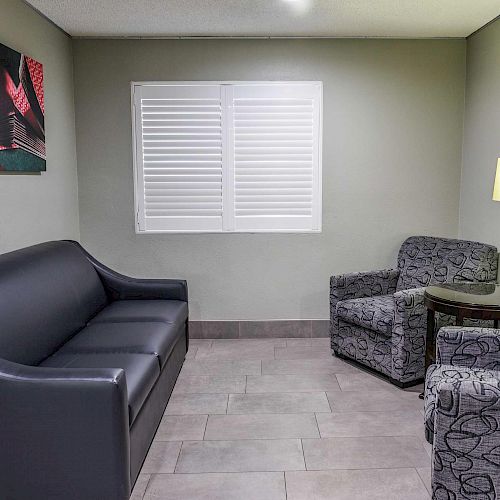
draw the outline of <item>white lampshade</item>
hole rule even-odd
[[[494,185],[493,194],[493,198],[491,198],[495,201],[500,201],[500,158],[498,158]]]

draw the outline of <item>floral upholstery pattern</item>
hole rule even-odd
[[[392,295],[382,295],[380,296],[359,298],[341,301],[337,305],[336,313],[338,317],[350,323],[370,329],[390,337],[391,333],[394,315],[394,299]]]
[[[481,368],[500,372],[500,331],[489,328],[446,327],[441,330],[437,339],[437,362],[441,364],[446,364],[472,368]]]
[[[476,242],[419,236],[413,236],[404,242],[399,252],[397,268],[370,272],[352,273],[330,277],[330,332],[332,349],[337,353],[359,361],[389,376],[393,380],[403,385],[424,378],[424,368],[426,328],[426,311],[423,301],[424,287],[430,284],[446,282],[496,281],[497,271],[497,252],[495,247]],[[436,329],[453,323],[454,317],[436,315]],[[390,331],[385,330],[392,324]],[[388,316],[392,310],[392,319]],[[392,306],[389,297],[393,300]]]
[[[425,427],[427,440],[433,444],[433,459],[432,486],[434,499],[471,500],[494,500],[500,498],[500,371],[486,368],[497,366],[500,359],[498,348],[500,330],[479,328],[447,327],[440,330],[437,339],[437,359],[450,364],[431,365],[426,377],[425,398]]]
[[[330,279],[330,299],[332,304],[336,304],[337,302],[352,299],[392,294],[396,291],[396,286],[400,271],[393,269],[375,271],[343,274],[344,275],[332,276]]]
[[[414,236],[407,239],[401,247],[398,257],[398,263],[397,267],[400,273],[397,285],[397,290],[421,287],[439,283],[476,282],[496,281],[498,260],[496,247],[477,242],[421,236]]]
[[[500,384],[500,372],[475,368],[470,368],[459,366],[435,364],[430,366],[427,373],[425,385],[424,414],[426,438],[432,445],[435,428],[435,415],[439,392],[442,383],[447,384],[448,387],[453,387],[453,391],[460,391],[461,385],[465,382],[483,382],[491,384]]]

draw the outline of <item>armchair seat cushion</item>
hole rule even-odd
[[[57,352],[42,362],[39,366],[57,368],[120,368],[124,370],[126,379],[129,411],[129,421],[131,425],[140,411],[144,402],[155,384],[160,374],[160,370],[156,356],[149,354],[113,353],[83,353],[65,354]]]
[[[424,414],[425,416],[425,432],[427,440],[431,443],[434,432],[435,413],[440,384],[441,383],[451,384],[458,391],[462,383],[466,381],[475,381],[490,382],[497,385],[500,378],[500,372],[475,368],[471,368],[459,366],[445,365],[438,364],[430,366],[427,372],[425,386]],[[482,425],[481,419],[471,415],[471,421],[466,425]]]
[[[338,302],[336,312],[339,318],[347,322],[366,328],[373,330],[386,336],[390,337],[392,333],[392,329],[394,313],[394,299],[393,295],[384,295],[380,296],[368,297],[347,300]]]
[[[186,302],[174,300],[120,300],[111,303],[106,307],[91,320],[90,324],[109,322],[113,323],[122,322],[157,322],[172,323],[176,325],[184,324],[188,316],[188,307]]]
[[[126,323],[122,322],[112,323],[105,322],[90,324],[69,341],[59,350],[57,354],[69,354],[92,353],[98,354],[111,353],[133,353],[154,355],[157,359],[161,370],[162,369],[180,336],[185,334],[184,330],[171,323],[153,322],[134,322]]]

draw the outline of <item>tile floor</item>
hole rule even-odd
[[[430,499],[430,447],[424,442],[423,431],[422,402],[418,397],[419,387],[403,391],[372,375],[330,355],[329,339],[290,339],[238,339],[192,340],[189,352],[158,431],[132,495],[132,500],[251,500],[417,500]]]

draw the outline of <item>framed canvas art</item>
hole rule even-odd
[[[43,65],[35,60],[10,48],[0,44],[0,173],[24,173],[41,172],[46,170],[45,132],[44,121]]]

